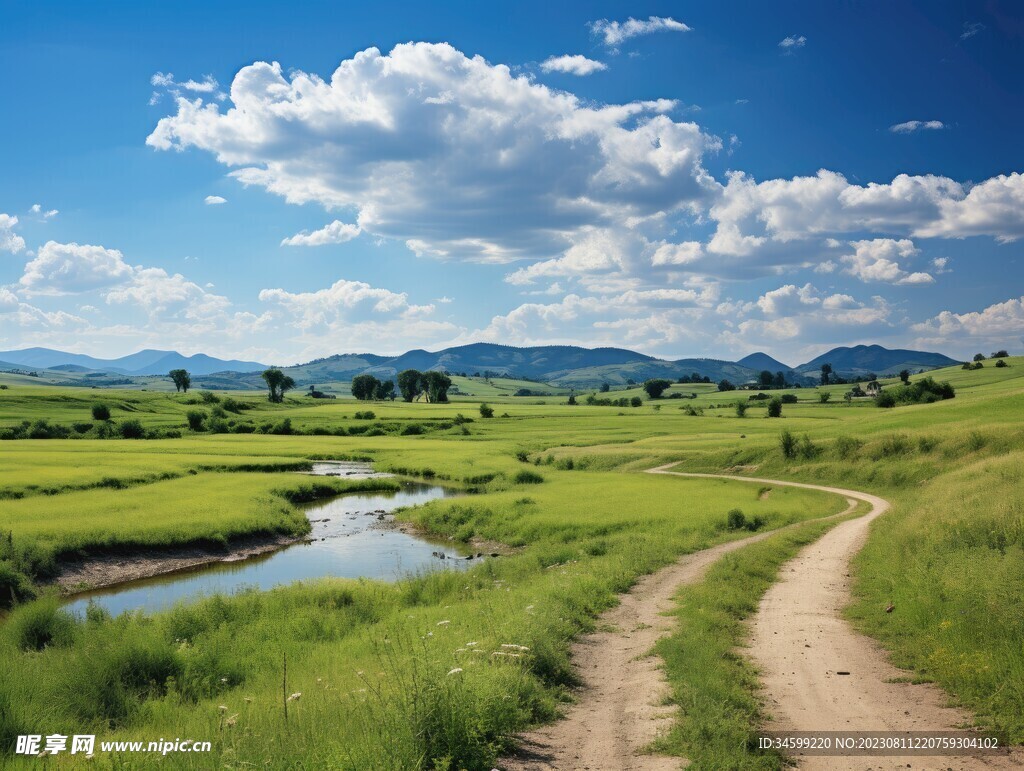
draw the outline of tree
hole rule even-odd
[[[422,373],[414,369],[407,369],[397,374],[397,384],[403,400],[407,402],[411,402],[419,395],[422,390],[421,382],[422,380]]]
[[[389,400],[393,401],[395,398],[395,385],[392,380],[382,381],[377,381],[374,391],[374,398],[379,401]]]
[[[772,388],[774,381],[774,375],[768,370],[762,370],[759,375],[759,385],[763,388]]]
[[[600,392],[605,393],[609,392],[610,390],[610,384],[607,382],[603,382],[600,387]]]
[[[818,396],[819,402],[823,404],[827,403],[831,397],[831,393],[827,391],[819,391]]]
[[[649,379],[643,383],[643,388],[651,399],[657,399],[661,397],[665,390],[671,386],[671,381],[664,379]]]
[[[639,396],[635,396],[630,398],[630,406],[635,407],[633,408],[642,406],[642,400]]]
[[[770,400],[768,404],[767,411],[768,417],[773,418],[781,417],[782,411],[782,400],[776,397]]]
[[[168,375],[174,383],[177,392],[187,392],[191,384],[190,374],[184,369],[174,369],[169,372]]]
[[[973,361],[978,362],[983,361],[987,358],[981,353],[976,353],[973,358]]]
[[[374,376],[367,374],[362,374],[354,377],[351,382],[351,392],[354,398],[362,401],[374,399],[378,387],[381,383]]]
[[[909,370],[904,369],[899,372],[899,376],[904,385],[909,384],[910,380],[910,376],[911,374]]]
[[[110,419],[110,411],[108,406],[104,404],[96,404],[92,406],[91,413],[94,420],[102,421],[106,421]]]
[[[1010,357],[1008,351],[1004,349],[991,353],[991,358],[995,358],[997,359]]]
[[[448,403],[447,392],[451,385],[451,379],[442,372],[436,371],[429,371],[423,374],[423,383],[430,403]]]
[[[833,372],[833,369],[830,363],[826,363],[821,366],[821,375],[820,379],[821,385],[826,386],[830,383],[830,376]]]
[[[722,379],[718,384],[718,389],[720,392],[729,391],[735,390],[735,386],[727,379]]]
[[[1007,363],[1002,359],[1000,359],[996,361],[995,367],[998,368],[1004,368],[1008,367]]]
[[[780,436],[780,447],[785,458],[790,459],[795,458],[797,453],[797,440],[788,430],[784,430]]]
[[[295,382],[290,376],[286,375],[279,369],[275,367],[267,370],[262,373],[262,377],[267,384],[269,393],[268,400],[273,403],[278,403],[282,402],[286,391],[294,388]]]
[[[479,405],[479,411],[482,418],[492,418],[494,414],[494,409],[484,402]]]
[[[575,396],[574,394],[570,394],[568,398],[567,404],[571,406],[573,406],[577,405],[577,401]]]
[[[198,432],[204,430],[204,422],[207,416],[205,412],[198,410],[191,410],[186,413],[186,417],[190,430]]]
[[[737,401],[735,406],[735,410],[738,417],[743,418],[747,412],[748,406],[747,402],[741,401]]]
[[[785,376],[783,372],[779,371],[775,375],[773,384],[775,388],[780,389],[785,388],[786,384]]]

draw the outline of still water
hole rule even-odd
[[[414,506],[459,493],[436,485],[416,482],[403,482],[400,490],[392,492],[353,493],[303,507],[312,524],[311,541],[294,544],[275,552],[233,562],[220,562],[190,570],[118,585],[69,597],[66,609],[81,616],[90,599],[115,615],[130,610],[156,611],[177,602],[215,593],[231,594],[245,588],[268,589],[278,585],[330,576],[352,578],[362,577],[390,581],[429,570],[462,568],[472,564],[449,543],[401,532],[388,524],[391,512],[400,507]],[[360,478],[381,476],[362,463],[316,463],[312,474]],[[441,560],[435,553],[445,554]]]

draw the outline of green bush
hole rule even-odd
[[[220,400],[219,397],[209,390],[199,391],[199,396],[202,403],[211,405],[219,403]]]
[[[746,525],[746,518],[743,512],[739,509],[731,509],[727,515],[727,528],[730,530],[736,530],[744,528]]]
[[[141,422],[136,419],[128,419],[119,424],[118,429],[121,437],[127,439],[142,439],[145,435],[145,430]]]
[[[796,457],[796,437],[787,431],[783,431],[779,436],[779,446],[782,450],[782,457],[791,460]]]
[[[780,397],[783,404],[795,404],[798,400],[796,394],[784,394]]]
[[[415,435],[421,435],[425,433],[423,426],[420,424],[414,423],[410,423],[402,427],[400,434],[404,436]],[[381,429],[381,434],[385,433]],[[369,431],[367,435],[372,435]]]
[[[110,410],[108,406],[101,403],[97,403],[92,406],[91,413],[94,420],[105,421],[110,419]]]
[[[204,430],[204,422],[207,416],[205,412],[198,410],[189,410],[186,414],[186,418],[189,428],[193,431],[199,432]]]
[[[62,646],[72,642],[74,630],[74,620],[67,612],[62,610],[58,601],[54,596],[25,605],[13,613],[4,632],[17,648],[23,651],[40,651],[49,646]]]
[[[738,401],[735,405],[735,410],[737,417],[744,418],[749,406],[746,402]]]
[[[530,470],[524,469],[516,473],[513,478],[514,483],[519,484],[538,484],[544,482],[544,478],[539,474]]]
[[[372,420],[376,418],[375,412],[371,411],[357,411],[353,417],[358,420]]]
[[[779,398],[773,398],[768,402],[767,411],[768,417],[776,418],[781,417],[782,411],[782,407],[783,401]]]
[[[494,413],[494,409],[485,403],[481,403],[479,406],[479,411],[482,418],[492,418]]]

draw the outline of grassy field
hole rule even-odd
[[[567,645],[635,579],[685,553],[739,534],[726,528],[726,512],[737,507],[769,528],[834,514],[844,505],[837,497],[793,489],[777,490],[765,501],[751,484],[640,475],[634,472],[672,461],[689,471],[755,470],[759,476],[838,484],[882,495],[894,501],[855,563],[854,623],[883,642],[916,677],[934,680],[976,713],[980,722],[1024,742],[1024,596],[1024,423],[1024,358],[1011,358],[1007,368],[929,373],[957,388],[955,400],[889,409],[841,399],[848,386],[787,390],[799,399],[770,420],[761,401],[739,418],[734,405],[751,394],[683,384],[672,389],[698,397],[647,401],[640,407],[567,406],[564,396],[536,399],[486,393],[496,417],[484,420],[469,397],[441,405],[293,399],[272,406],[253,393],[233,396],[252,405],[228,419],[263,424],[289,419],[300,435],[192,432],[185,419],[197,395],[11,385],[0,393],[0,429],[39,419],[62,425],[90,422],[93,403],[108,403],[114,423],[136,419],[146,428],[181,432],[180,439],[20,439],[0,442],[0,532],[11,532],[8,563],[31,572],[32,554],[55,559],[64,551],[165,545],[258,532],[300,532],[304,521],[287,500],[299,493],[302,477],[283,473],[319,458],[370,458],[382,469],[446,480],[479,493],[407,511],[405,517],[456,541],[482,537],[516,547],[515,555],[479,565],[466,573],[421,576],[392,584],[332,580],[207,600],[156,615],[71,621],[49,599],[23,605],[0,628],[0,748],[13,736],[51,725],[116,737],[190,736],[214,741],[219,765],[283,765],[300,756],[309,767],[489,768],[516,729],[554,717],[572,682]],[[750,672],[734,659],[720,659],[739,640],[737,626],[784,557],[826,525],[811,523],[730,557],[681,599],[677,633],[660,645],[677,698],[731,714],[718,733],[727,739],[753,729],[759,717]],[[710,728],[682,720],[665,748],[698,759],[693,737]],[[783,430],[797,439],[793,458],[779,449]],[[288,657],[286,691],[303,696],[282,702],[284,658]],[[709,645],[700,658],[688,655],[698,637]],[[704,754],[699,761],[712,768],[722,755]]]

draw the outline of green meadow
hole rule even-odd
[[[215,402],[193,393],[55,387],[10,381],[0,393],[0,436],[67,428],[68,438],[10,438],[0,444],[0,599],[21,598],[0,625],[0,748],[23,733],[95,733],[105,739],[177,737],[213,741],[216,759],[179,755],[162,762],[184,767],[491,768],[519,730],[558,718],[575,682],[567,647],[638,578],[689,552],[750,533],[728,527],[728,513],[737,508],[762,531],[805,523],[726,558],[703,583],[680,595],[676,631],[658,645],[677,702],[702,706],[684,711],[660,748],[713,768],[722,763],[774,768],[779,758],[734,754],[762,717],[754,673],[733,651],[743,640],[742,623],[787,556],[829,527],[819,520],[845,509],[845,500],[827,493],[738,482],[648,475],[645,469],[675,461],[683,471],[735,473],[839,485],[881,495],[894,502],[854,563],[856,603],[847,612],[859,629],[880,640],[910,677],[936,682],[987,727],[1024,742],[1024,430],[1024,358],[1009,358],[1007,367],[929,372],[957,389],[953,400],[883,409],[867,399],[844,401],[848,385],[770,392],[795,396],[776,419],[747,391],[718,392],[713,386],[681,384],[638,407],[612,407],[566,404],[568,391],[526,381],[506,386],[473,378],[449,404],[312,400],[297,393],[274,405],[256,392],[217,393]],[[509,553],[461,572],[435,572],[391,583],[331,579],[201,600],[158,613],[109,617],[96,607],[81,621],[67,616],[46,586],[64,558],[208,543],[226,545],[243,536],[304,533],[309,526],[296,502],[395,483],[300,476],[316,459],[362,459],[403,476],[436,480],[468,492],[402,512],[402,517],[453,542],[500,541]],[[110,438],[125,421],[138,421],[147,439]],[[558,394],[540,398],[512,396],[520,387]],[[190,429],[188,413],[204,412],[203,431]],[[94,420],[92,407],[108,406],[110,421]],[[642,396],[639,387],[596,396]],[[494,418],[481,417],[481,400],[494,407]],[[792,452],[782,451],[783,432],[794,438]]]

